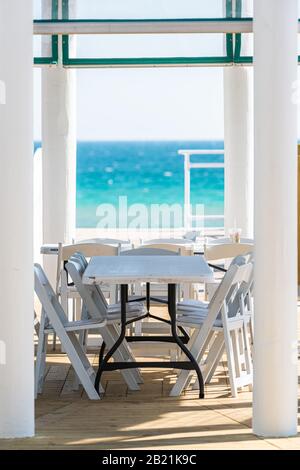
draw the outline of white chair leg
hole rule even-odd
[[[92,400],[98,400],[101,398],[96,391],[94,385],[95,377],[95,373],[84,352],[74,332],[67,333],[62,329],[58,334],[63,345],[75,371],[88,396]],[[103,393],[103,389],[100,385],[100,393]]]
[[[37,398],[37,395],[42,392],[45,373],[46,359],[48,340],[48,336],[44,333],[46,317],[44,312],[42,311],[39,331],[39,335],[37,351],[36,357],[35,372],[35,398]]]
[[[204,383],[209,383],[213,375],[218,364],[224,348],[224,337],[222,332],[217,332],[212,342],[210,342],[210,347],[203,368],[203,377]],[[199,387],[198,381],[197,379],[193,386],[193,389],[198,389]]]
[[[236,368],[234,358],[234,353],[232,339],[229,331],[225,328],[224,329],[224,334],[225,346],[227,358],[228,369],[230,385],[231,389],[232,397],[236,397],[237,395],[237,387],[235,377],[236,379]]]

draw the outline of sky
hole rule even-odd
[[[216,68],[150,68],[148,69],[90,69],[77,71],[77,131],[79,140],[115,140],[216,139],[223,138],[223,111],[222,68]],[[130,37],[79,37],[77,43],[77,56],[111,57],[192,55],[213,53],[222,54],[222,37],[214,38],[202,37],[195,35],[184,37],[168,35],[146,37],[140,36]],[[125,0],[77,0],[77,18],[138,18],[222,16],[222,0],[184,0]],[[35,139],[39,140],[41,135],[40,86],[41,71],[35,68]],[[39,2],[37,0],[35,15],[40,16]]]
[[[198,68],[81,69],[76,71],[77,89],[77,130],[78,140],[184,140],[223,139],[224,131],[223,106],[223,71],[221,67]],[[77,38],[77,57],[123,57],[223,55],[223,35],[188,35],[130,36],[126,35],[104,36],[81,36]],[[76,0],[77,6],[76,18],[155,18],[188,17],[222,17],[222,0]],[[35,140],[41,140],[41,69],[34,69],[35,97]],[[41,0],[35,0],[35,18],[40,17],[40,8]]]

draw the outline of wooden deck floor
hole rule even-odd
[[[51,354],[48,360],[48,369],[44,393],[36,402],[36,438],[30,439],[0,441],[1,449],[149,449],[300,449],[300,437],[285,439],[271,439],[265,440],[255,437],[251,430],[251,393],[244,391],[235,399],[230,398],[228,382],[226,376],[226,364],[220,368],[212,384],[207,386],[205,400],[198,400],[196,391],[188,390],[181,398],[169,398],[168,393],[175,378],[174,370],[144,370],[143,375],[145,381],[139,392],[130,392],[124,384],[118,372],[107,373],[105,377],[105,398],[99,402],[90,402],[82,390],[72,391],[73,372],[64,356],[59,354]],[[96,360],[96,355],[92,355],[91,360]]]
[[[143,369],[144,384],[139,392],[130,392],[118,372],[104,373],[103,380],[105,395],[102,401],[95,402],[89,401],[82,389],[76,391],[72,390],[74,373],[64,354],[48,354],[46,379],[43,393],[36,402],[36,437],[32,439],[10,440],[0,440],[0,449],[93,449],[97,450],[132,449],[160,450],[171,449],[300,449],[300,436],[286,439],[263,439],[253,436],[251,426],[252,404],[252,394],[246,389],[235,399],[231,398],[227,374],[225,358],[218,369],[212,383],[206,386],[206,398],[199,401],[197,391],[188,390],[180,398],[172,398],[168,396],[170,389],[176,378],[174,371],[165,369]],[[90,359],[96,366],[97,356],[96,351],[90,355]],[[299,409],[299,432],[300,430],[300,407]]]

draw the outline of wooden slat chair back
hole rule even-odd
[[[154,249],[161,249],[171,251],[175,253],[180,256],[194,256],[194,251],[191,245],[187,246],[178,244],[166,243],[161,242],[154,244],[148,244],[147,247]],[[181,284],[178,289],[179,301],[181,297],[186,298],[194,297],[195,295],[194,286],[189,283],[187,284]]]
[[[83,301],[84,306],[89,313],[90,318],[106,318],[108,305],[106,300],[102,292],[100,287],[93,285],[89,286],[83,285],[82,279],[84,272],[88,264],[84,256],[80,253],[76,253],[70,257],[68,262],[66,265],[67,272],[69,273],[80,296]]]
[[[204,256],[207,261],[215,261],[235,258],[237,256],[241,255],[245,255],[253,251],[253,245],[244,243],[225,243],[223,244],[212,244],[204,245]]]
[[[111,245],[116,246],[120,248],[123,245],[128,245],[130,244],[130,240],[124,240],[108,238],[93,238],[89,239],[81,240],[76,240],[76,242],[77,244],[94,243],[105,245]]]
[[[129,250],[123,251],[119,254],[122,256],[178,256],[182,255],[186,256],[192,254],[192,251],[184,246],[180,246],[169,243],[151,244],[150,243],[140,247]],[[145,332],[148,333],[154,333],[161,334],[169,332],[169,328],[166,324],[154,322],[149,322],[147,318],[143,321],[139,322],[132,326],[134,329],[135,334],[139,335]],[[167,299],[167,285],[161,284],[151,284],[151,295],[158,298]],[[145,283],[135,283],[131,288],[132,298],[137,297],[141,297],[146,295]],[[190,285],[182,286],[186,291],[186,297],[190,291]],[[181,288],[177,288],[178,300],[181,298]]]
[[[251,351],[249,341],[249,314],[245,297],[250,292],[253,281],[253,262],[241,265],[231,264],[227,272],[224,276],[218,288],[214,294],[207,308],[190,310],[186,315],[180,314],[178,318],[178,323],[195,329],[188,345],[189,349],[200,364],[208,348],[205,364],[201,364],[204,381],[209,382],[225,350],[227,356],[229,376],[232,395],[236,396],[238,387],[252,384],[252,368]],[[170,394],[176,397],[190,382],[192,375],[189,371],[182,371]]]
[[[142,247],[121,251],[120,254],[122,256],[170,256],[179,255],[179,250],[176,251],[167,249],[166,247],[162,248],[161,248],[146,246],[147,247]]]
[[[253,252],[253,244],[249,243],[219,243],[217,239],[215,243],[204,244],[204,256],[207,261],[211,263],[225,262],[225,267],[227,267],[231,260],[239,256],[246,255]],[[209,265],[214,268],[218,274],[216,282],[212,282],[206,283],[205,288],[205,295],[207,300],[210,300],[214,292],[217,287],[218,282],[220,278],[220,271],[224,271],[224,269],[214,265],[213,263]]]
[[[85,257],[89,258],[95,256],[116,256],[119,254],[120,248],[115,246],[106,245],[99,243],[89,242],[84,243],[78,243],[64,246],[60,243],[58,248],[57,271],[56,292],[61,298],[61,302],[65,311],[68,312],[68,299],[73,298],[75,305],[73,313],[73,317],[78,317],[80,314],[80,309],[81,307],[79,298],[74,287],[69,285],[67,273],[64,266],[71,256],[78,252],[82,253]],[[115,286],[105,286],[105,291],[111,302],[115,301],[116,295],[116,290]]]
[[[145,245],[147,248],[152,249],[165,250],[170,251],[176,253],[181,256],[190,256],[194,255],[193,248],[188,246],[168,243],[155,243],[153,244],[149,244]]]
[[[61,342],[62,347],[68,356],[73,367],[89,398],[95,400],[100,398],[94,387],[95,373],[85,354],[76,335],[80,331],[93,329],[97,331],[105,325],[106,319],[96,321],[92,320],[82,320],[74,322],[70,322],[60,303],[58,301],[57,297],[40,265],[36,264],[34,267],[35,283],[35,291],[42,305],[42,312],[40,325],[38,349],[37,348],[36,370],[35,385],[36,395],[42,391],[45,369],[45,364],[47,349],[47,342],[48,334],[55,332]]]
[[[193,243],[194,242],[190,239],[186,238],[171,238],[167,239],[155,239],[142,241],[144,246],[151,245],[192,245]]]

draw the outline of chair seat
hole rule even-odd
[[[144,304],[141,302],[131,302],[126,304],[126,310],[127,314],[139,312],[144,312],[145,310]],[[108,305],[108,309],[107,310],[108,315],[121,312],[121,305],[122,304],[118,303],[116,304],[112,304]]]
[[[201,312],[199,310],[197,311],[191,311],[187,314],[178,315],[177,318],[177,323],[183,325],[191,327],[199,328],[205,321],[207,317],[208,309],[205,313],[205,311]],[[221,319],[216,319],[213,326],[215,328],[222,328],[223,324]]]
[[[142,316],[146,314],[146,310],[144,305],[140,302],[132,302],[126,304],[126,314],[127,318],[133,318]],[[115,320],[119,320],[121,317],[121,307],[120,303],[116,304],[112,304],[108,306],[107,313],[107,321],[109,322]]]
[[[207,302],[196,300],[186,300],[182,301],[177,304],[177,309],[178,313],[188,312],[198,310],[202,311],[205,310],[205,312],[208,308],[209,303]]]
[[[106,323],[107,322],[102,322],[98,320],[88,319],[85,320],[71,321],[66,324],[65,326],[65,330],[69,332],[71,331],[75,331],[86,330],[103,328],[103,327]],[[51,325],[45,329],[46,334],[47,333],[52,333],[53,329]]]
[[[209,312],[208,308],[202,309],[178,312],[177,321],[178,324],[182,324],[187,325],[198,328],[199,326],[203,324],[206,319]],[[245,318],[247,323],[251,320],[251,314],[246,314],[244,318],[239,315],[228,319],[228,323],[230,329],[235,325],[242,324]],[[222,319],[217,317],[214,323],[213,328],[223,328],[223,324]]]

